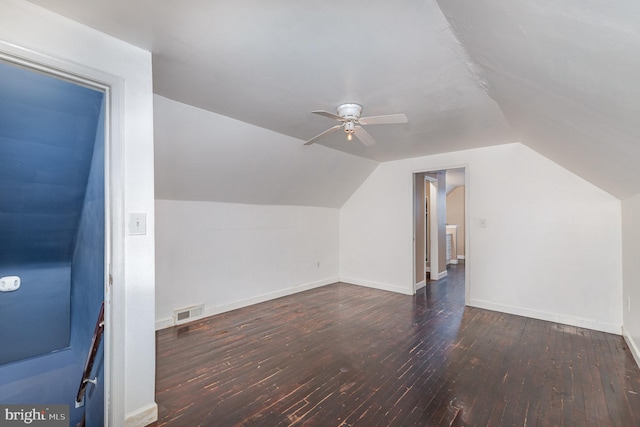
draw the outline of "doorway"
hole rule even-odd
[[[101,425],[105,418],[106,374],[109,366],[103,344],[98,348],[91,377],[96,382],[88,387],[81,407],[76,407],[75,401],[91,339],[102,302],[108,295],[106,279],[110,256],[108,197],[105,162],[108,130],[108,87],[3,53],[0,59],[0,155],[4,166],[0,174],[0,230],[3,236],[4,249],[0,256],[0,276],[17,278],[15,289],[0,293],[0,325],[12,325],[9,329],[0,327],[0,341],[14,343],[0,354],[0,394],[15,404],[68,404],[70,425],[77,425],[86,413],[87,424]],[[1,320],[1,316],[11,316],[11,322]]]
[[[447,276],[448,266],[460,263],[464,263],[465,291],[465,301],[469,302],[469,259],[468,255],[469,187],[468,165],[464,165],[413,173],[414,191],[413,199],[414,207],[414,291],[434,281],[441,280]]]

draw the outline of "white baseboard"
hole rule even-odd
[[[159,330],[174,326],[175,322],[174,318],[172,317],[168,317],[170,318],[156,319],[155,326],[155,331]]]
[[[346,283],[366,287],[408,295],[413,295],[415,290],[399,287],[399,286],[376,282],[358,279],[341,277],[339,281]]]
[[[457,255],[457,258],[462,260],[466,259],[465,255]]]
[[[141,408],[126,415],[124,422],[125,427],[143,427],[148,425],[158,420],[158,408],[155,402],[145,407]]]
[[[415,288],[416,290],[426,286],[426,280],[424,280],[416,284]]]
[[[443,271],[436,275],[438,277],[431,277],[432,275],[430,274],[430,280],[439,280],[445,277],[447,277],[448,273],[445,269],[444,271]]]
[[[578,317],[562,314],[552,313],[538,310],[534,310],[522,307],[507,305],[483,300],[471,299],[468,304],[474,307],[511,314],[562,324],[590,329],[603,332],[621,335],[622,330],[620,325],[601,322],[596,319],[591,319]]]
[[[267,301],[289,295],[319,287],[335,283],[340,280],[336,277],[315,282],[297,285],[277,291],[256,296],[251,298],[220,305],[208,306],[205,302],[205,308],[202,316],[192,319],[195,320],[226,312]],[[155,325],[155,329],[158,330],[174,326],[175,322],[173,317],[157,319]]]
[[[637,365],[640,367],[640,351],[637,344],[629,334],[627,330],[626,330],[623,325],[622,329],[622,333],[625,340],[630,350]]]
[[[458,264],[458,259],[451,259],[449,262],[449,264]]]

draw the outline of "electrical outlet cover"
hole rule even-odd
[[[8,276],[0,278],[0,292],[10,292],[19,289],[21,282],[20,277],[16,276]]]

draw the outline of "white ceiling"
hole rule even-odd
[[[154,93],[304,141],[336,123],[309,112],[318,109],[333,111],[340,102],[357,102],[365,106],[364,116],[405,112],[409,119],[408,124],[367,127],[379,144],[365,148],[355,140],[348,143],[339,131],[320,144],[377,162],[517,141],[522,142],[620,198],[640,192],[640,119],[640,2],[633,0],[582,0],[552,1],[502,0],[466,1],[460,0],[342,1],[304,2],[300,1],[164,0],[31,0],[44,7],[153,52]]]
[[[304,146],[296,139],[271,131],[156,95],[154,99],[155,169],[161,173],[156,173],[156,199],[195,201],[217,201],[235,203],[310,206],[339,208],[361,184],[377,166],[377,162],[350,155],[321,146]]]
[[[640,192],[640,103],[640,2],[633,0],[600,1],[592,0],[482,1],[440,0],[441,7],[487,86],[491,97],[497,101],[518,140],[618,197],[623,198]]]

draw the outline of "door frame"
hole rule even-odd
[[[437,223],[434,228],[430,223],[425,225],[425,242],[424,240],[425,247],[429,247],[428,251],[430,255],[429,261],[430,269],[430,275],[434,271],[438,271],[437,265],[439,264],[439,257],[438,238],[439,234],[437,228]],[[433,207],[434,202],[437,206],[437,198],[431,197],[427,208],[428,221],[432,221],[437,217],[435,213],[436,209]],[[424,176],[425,184],[425,193],[427,185],[430,187],[435,186],[436,194],[438,189],[438,180],[425,174]],[[426,230],[431,230],[427,235]],[[434,263],[436,266],[435,270],[433,267]],[[432,194],[430,190],[428,194]]]
[[[411,199],[414,204],[416,200],[416,193],[415,180],[417,175],[433,172],[452,169],[464,169],[465,179],[465,305],[469,305],[472,282],[471,284],[471,270],[471,229],[470,225],[471,217],[470,218],[471,208],[470,198],[471,192],[471,166],[467,163],[462,163],[424,168],[413,170],[411,174],[412,195]],[[415,216],[412,220],[413,233],[412,246],[412,269],[413,281],[412,286],[414,295],[416,291],[416,245],[420,242],[416,235],[416,221]],[[413,205],[411,211],[414,216],[417,209]],[[426,236],[422,243],[426,245]]]
[[[124,245],[124,104],[124,79],[80,64],[62,60],[0,40],[0,59],[21,66],[60,78],[101,91],[105,94],[104,173],[105,220],[104,283],[105,318],[104,339],[104,410],[106,426],[114,426],[125,417],[124,386],[124,362],[125,358],[124,343],[125,324],[124,295],[124,266],[125,262]]]

